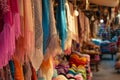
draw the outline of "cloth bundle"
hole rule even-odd
[[[81,57],[76,54],[71,54],[69,61],[71,67],[73,63],[74,64],[77,66],[81,65],[85,66],[87,63],[87,58],[85,57]]]

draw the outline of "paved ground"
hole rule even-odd
[[[115,58],[114,56],[114,60],[102,60],[100,63],[99,67],[99,71],[97,72],[93,72],[93,79],[91,80],[120,80],[120,73],[116,73],[118,72],[114,70]],[[109,57],[108,55],[107,57]],[[106,56],[105,55],[105,57],[106,57]]]

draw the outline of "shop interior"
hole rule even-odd
[[[0,0],[0,80],[110,80],[114,79],[115,80],[120,80],[120,0]]]

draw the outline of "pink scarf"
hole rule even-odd
[[[17,39],[20,33],[19,28],[21,28],[17,25],[21,25],[19,23],[19,15],[16,15],[14,14],[19,12],[15,9],[14,8],[14,7],[18,8],[17,6],[17,0],[16,1],[14,0],[15,1],[7,0],[0,0],[1,8],[2,12],[3,12],[1,16],[3,16],[4,23],[3,28],[3,29],[0,34],[0,53],[1,51],[0,56],[0,68],[4,66],[8,63],[8,61],[11,57],[13,54],[15,50],[15,36]],[[14,4],[15,4],[16,4],[16,6],[10,6]]]

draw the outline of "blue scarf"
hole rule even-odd
[[[45,55],[46,51],[46,45],[49,34],[49,4],[48,0],[42,0],[42,21],[43,35],[43,52]]]
[[[64,49],[64,44],[66,36],[66,21],[65,8],[65,4],[64,6],[65,0],[58,0],[58,5],[56,11],[56,18],[57,26],[56,24],[57,30],[57,31],[59,34],[59,36],[61,40],[61,45],[63,51]]]
[[[12,60],[9,61],[10,70],[12,77],[13,80],[14,78],[14,65]]]

